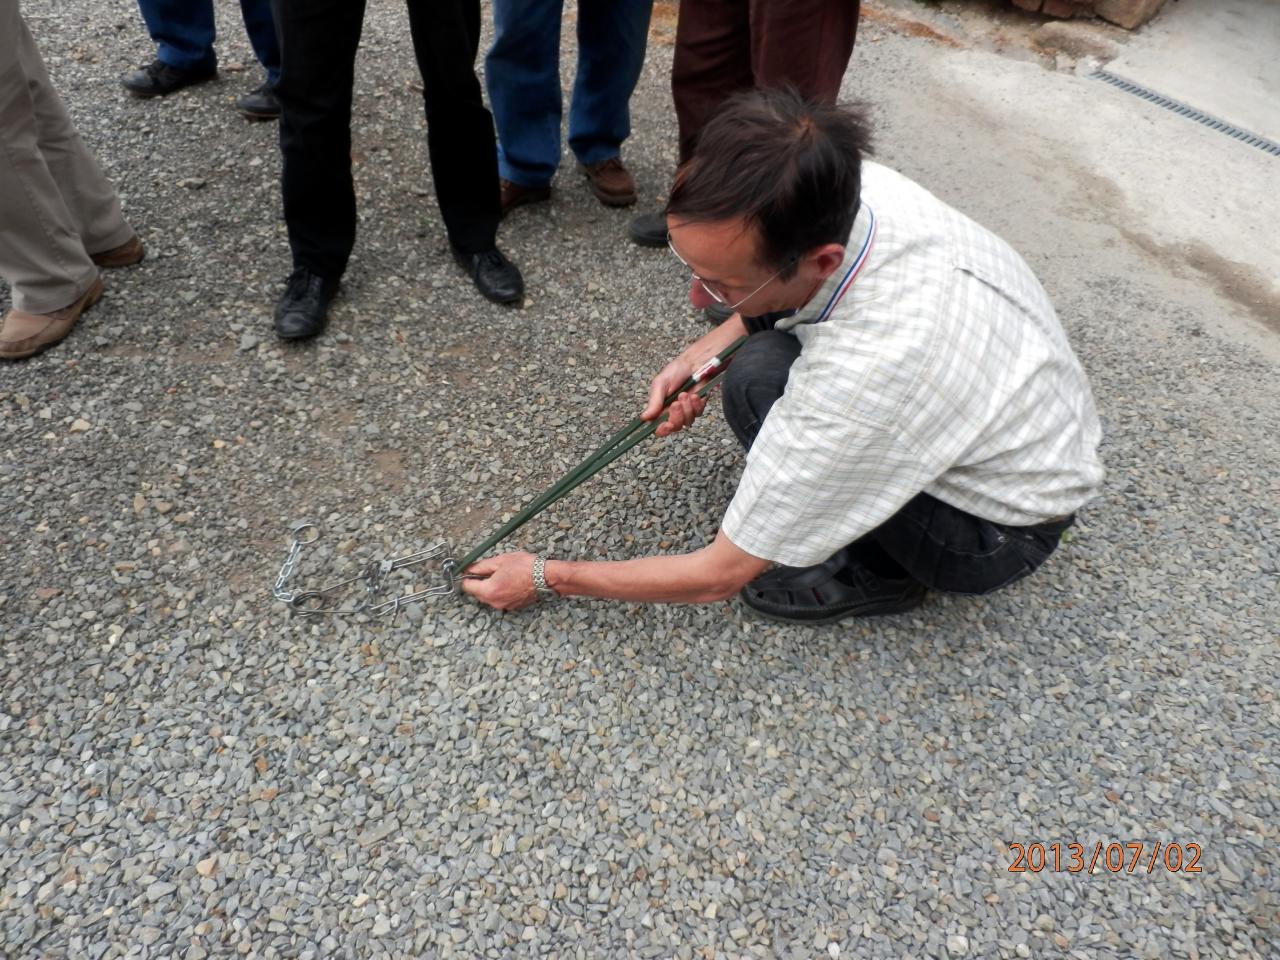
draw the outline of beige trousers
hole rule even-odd
[[[49,313],[70,305],[86,292],[98,274],[90,256],[127,243],[134,232],[122,215],[116,193],[76,131],[59,96],[53,88],[37,48],[18,9],[18,0],[0,0],[0,275],[11,284],[14,308],[34,313]]]

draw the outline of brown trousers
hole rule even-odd
[[[730,95],[747,89],[791,85],[808,99],[834,104],[854,46],[860,0],[681,0],[679,11],[671,86],[679,125],[679,161],[682,165],[691,154],[697,135]]]
[[[49,77],[35,44],[19,12],[17,0],[0,0],[0,275],[11,284],[14,307],[33,313],[49,313],[72,304],[89,289],[99,273],[89,257],[127,242],[134,233],[122,215],[116,193],[77,132]]]

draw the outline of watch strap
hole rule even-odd
[[[546,557],[538,554],[534,559],[532,573],[535,593],[539,599],[551,599],[559,596],[554,589],[550,587],[545,578],[545,571]]]

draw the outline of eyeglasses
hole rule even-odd
[[[729,299],[695,272],[688,262],[681,256],[674,246],[669,231],[666,239],[670,251],[683,266],[690,271],[693,280],[697,282],[705,292],[717,302],[732,311],[736,311],[740,306],[752,298],[787,269],[795,263],[798,258],[793,258],[746,296],[734,303],[730,303]]]

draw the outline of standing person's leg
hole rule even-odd
[[[276,333],[287,340],[317,335],[323,329],[329,303],[346,268],[356,235],[356,200],[352,178],[350,121],[355,59],[363,23],[364,0],[275,0],[274,8],[281,46],[282,75],[276,90],[281,106],[282,197],[294,269],[275,314]]]
[[[493,0],[494,40],[485,60],[485,77],[498,137],[498,173],[501,178],[525,189],[530,195],[521,197],[521,203],[543,199],[559,164],[562,103],[559,69],[559,44],[563,0]]]
[[[620,160],[621,145],[631,133],[629,103],[644,61],[653,0],[580,0],[578,24],[578,63],[570,111],[569,144],[586,174],[598,199],[610,206],[628,205],[636,200],[635,182]]]
[[[235,104],[238,111],[249,120],[278,120],[280,113],[280,105],[274,89],[280,78],[280,54],[270,0],[241,0],[241,10],[247,33],[257,58],[266,70],[266,81],[251,91],[238,97]]]
[[[49,81],[36,48],[15,3],[0,4],[0,272],[11,285],[14,308],[0,321],[0,358],[17,359],[32,355],[64,338],[74,326],[81,312],[101,295],[102,286],[98,272],[82,242],[76,220],[66,204],[43,153],[41,123],[37,113],[37,99],[44,108],[57,93],[45,88]],[[52,131],[51,153],[63,149],[84,149],[77,136],[72,142]],[[69,126],[64,109],[58,111]]]
[[[407,0],[415,53],[423,81],[429,155],[437,200],[456,261],[466,270],[482,294],[494,302],[511,303],[523,296],[523,282],[517,268],[496,249],[496,232],[501,213],[495,130],[492,116],[484,103],[474,66],[480,38],[480,0]]]
[[[688,160],[699,132],[728,96],[752,86],[750,39],[749,0],[694,0],[679,6],[671,85],[678,125],[678,166]],[[658,211],[637,215],[629,222],[628,235],[637,245],[658,248],[666,246],[666,220],[663,211]]]
[[[274,87],[278,81],[281,73],[281,55],[271,8],[271,0],[241,0],[241,11],[247,34],[256,57],[267,72],[267,84]]]
[[[697,0],[680,6],[671,82],[678,124],[679,142],[678,164],[683,164],[691,156],[696,137],[704,125],[730,95],[753,86],[751,54],[750,0]]]
[[[135,241],[136,235],[122,213],[117,193],[75,128],[62,100],[54,88],[38,51],[24,25],[24,34],[17,54],[20,67],[26,75],[39,139],[39,150],[70,217],[74,229],[84,249],[95,261]],[[141,259],[141,246],[137,245],[138,259]]]
[[[355,241],[356,201],[351,172],[351,141],[350,126],[355,57],[363,24],[364,0],[277,0],[283,70],[278,95],[283,109],[280,131],[282,159],[282,197],[294,265],[328,278],[341,278]]]
[[[213,0],[138,0],[141,13],[151,36],[158,46],[155,61],[124,77],[122,83],[131,93],[143,97],[163,96],[180,88],[216,77],[217,60],[213,45],[216,37]]]
[[[762,88],[791,85],[807,99],[825,103],[835,103],[854,47],[859,15],[859,0],[752,0],[750,24],[751,66],[754,86]]]

